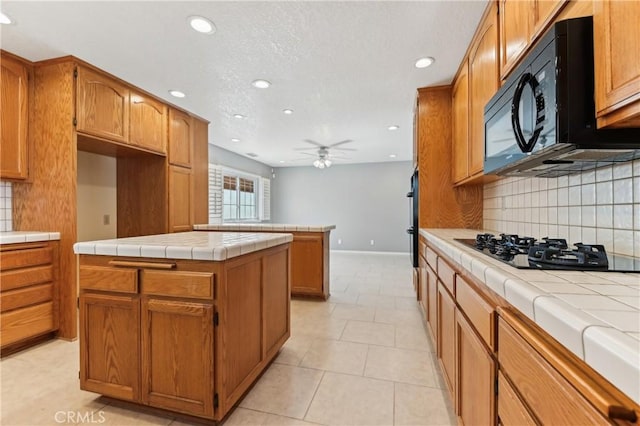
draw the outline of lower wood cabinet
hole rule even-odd
[[[142,401],[147,405],[188,413],[213,416],[214,407],[211,391],[213,389],[214,373],[213,304],[175,300],[167,300],[150,297],[142,300],[141,320],[142,390]],[[185,366],[197,366],[200,368],[185,368]]]
[[[534,419],[511,385],[500,371],[498,374],[498,415],[500,424],[507,426],[533,426],[537,424]]]
[[[79,256],[80,314],[80,383],[82,389],[115,398],[213,420],[221,420],[246,392],[273,359],[290,334],[290,245],[285,244],[219,262],[141,258],[126,258],[85,255]]]
[[[136,402],[140,401],[140,327],[140,308],[139,297],[134,294],[117,293],[101,294],[85,293],[80,295],[80,333],[82,340],[80,347],[80,380],[82,389],[125,400]]]
[[[456,373],[457,413],[463,424],[472,425],[488,425],[495,424],[495,376],[496,364],[491,354],[485,347],[471,325],[460,310],[456,310],[455,320],[456,362]]]
[[[455,337],[455,302],[442,283],[438,280],[437,289],[437,311],[438,315],[437,326],[437,354],[441,364],[444,378],[455,406],[456,385],[456,370]]]
[[[329,232],[324,232],[312,233],[302,232],[298,233],[294,232],[294,239],[292,243],[292,295],[309,296],[321,297],[325,299],[329,296]]]
[[[58,240],[42,242],[0,245],[0,340],[2,349],[13,351],[12,346],[16,347],[27,343],[34,338],[57,330],[59,322],[59,271]]]

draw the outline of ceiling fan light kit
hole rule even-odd
[[[328,168],[331,166],[332,162],[331,160],[324,158],[319,158],[313,162],[314,167],[321,169]]]

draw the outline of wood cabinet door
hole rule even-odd
[[[168,135],[167,121],[168,111],[166,105],[148,96],[135,92],[131,92],[129,143],[144,148],[160,153],[166,153],[167,133]]]
[[[437,277],[434,271],[429,267],[427,267],[427,303],[428,307],[427,312],[427,319],[433,340],[437,345],[437,326],[438,322],[437,307],[438,294],[437,289]]]
[[[472,425],[491,425],[496,424],[495,417],[495,393],[494,388],[496,369],[496,364],[486,348],[469,323],[458,309],[455,316],[456,366],[457,413],[463,424]]]
[[[640,24],[640,2],[634,1],[596,1],[594,5],[594,39],[596,102],[596,109],[599,127],[640,127]]]
[[[441,362],[444,377],[454,405],[456,400],[455,375],[455,303],[451,296],[441,282],[437,283],[437,312],[438,316],[437,327],[437,355]]]
[[[80,296],[80,384],[81,389],[124,400],[140,401],[140,353],[139,349],[140,339],[140,305],[138,295],[102,294],[85,293]]]
[[[519,59],[521,55],[527,47],[530,40],[531,28],[530,30],[533,10],[533,0],[500,0],[499,6],[500,24],[500,68],[501,78],[505,79],[507,75]]]
[[[454,183],[457,183],[469,176],[469,81],[468,64],[466,60],[453,86],[452,97],[452,104],[453,112],[452,117],[453,139],[452,147],[453,147],[452,155],[453,159],[452,176]]]
[[[28,107],[29,97],[28,68],[23,64],[3,54],[0,63],[1,72],[0,83],[1,100],[0,111],[0,178],[13,179],[26,179],[28,175]]]
[[[524,403],[519,397],[502,373],[498,371],[498,399],[497,404],[498,410],[499,424],[506,426],[533,426],[537,424]]]
[[[83,133],[119,142],[128,142],[129,136],[129,113],[130,93],[128,87],[98,72],[82,67],[77,67],[77,96],[76,111],[77,125],[76,130]]]
[[[323,296],[323,240],[322,236],[306,235],[296,234],[292,243],[291,265],[292,275],[292,293],[294,294]]]
[[[214,367],[213,308],[211,304],[170,300],[163,300],[145,297],[142,301],[142,341],[141,345],[142,357],[142,401],[148,405],[200,416],[213,416],[214,384]]]
[[[287,267],[289,254],[289,250],[282,250],[266,256],[263,260],[263,286],[262,290],[263,296],[264,328],[264,358],[269,357],[281,347],[278,344],[282,339],[288,337],[290,332],[290,289],[288,269]]]
[[[535,0],[534,5],[534,16],[532,34],[531,39],[534,39],[537,35],[542,33],[550,22],[551,22],[562,8],[569,0]]]
[[[497,6],[494,2],[488,15],[481,25],[478,38],[470,53],[469,60],[469,85],[470,99],[469,106],[470,110],[469,117],[469,176],[483,173],[485,148],[484,136],[485,132],[484,121],[484,109],[486,104],[497,91],[499,87],[498,36],[498,13]]]
[[[169,211],[169,232],[178,232],[191,231],[193,226],[192,213],[192,192],[191,177],[192,179],[191,169],[175,166],[169,166],[169,175],[168,179],[169,189],[168,197]]]
[[[191,167],[192,157],[192,150],[193,128],[192,118],[188,115],[180,111],[169,108],[169,161],[171,164],[178,165],[185,167]]]
[[[428,268],[426,260],[420,255],[418,259],[419,259],[419,283],[420,289],[419,294],[420,298],[419,299],[420,305],[422,309],[425,320],[428,321],[429,314],[428,316],[429,305],[428,300],[429,296],[428,291]]]

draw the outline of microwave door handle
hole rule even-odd
[[[512,126],[517,145],[523,153],[531,152],[537,141],[539,136],[543,129],[543,123],[545,119],[544,110],[544,98],[539,90],[539,85],[536,78],[530,73],[524,73],[521,77],[516,87],[511,107],[511,116]],[[519,115],[520,103],[523,91],[529,85],[534,94],[536,102],[536,116],[535,129],[531,138],[526,141],[522,131]]]

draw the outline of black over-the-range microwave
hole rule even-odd
[[[561,21],[555,24],[539,41],[485,107],[485,151],[484,174],[554,177],[571,174],[611,164],[640,158],[640,128],[622,129],[596,129],[594,83],[593,24],[592,16]]]

